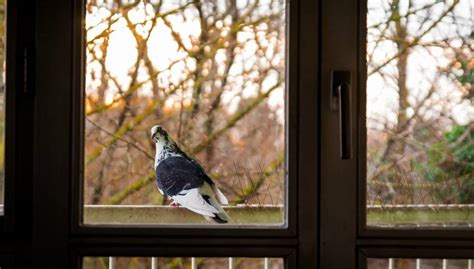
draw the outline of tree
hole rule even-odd
[[[154,150],[148,131],[155,124],[162,124],[186,151],[200,161],[234,203],[283,204],[283,164],[284,140],[283,117],[284,102],[283,98],[285,49],[285,3],[281,1],[177,1],[92,1],[87,2],[87,45],[85,165],[85,202],[91,204],[155,204],[168,203],[156,191],[152,166]]]
[[[459,203],[467,200],[442,200],[436,193],[445,186],[439,182],[430,180],[427,172],[417,169],[420,164],[428,164],[432,155],[432,149],[443,139],[443,134],[461,123],[469,128],[473,125],[472,96],[471,84],[473,63],[472,22],[468,1],[459,0],[447,1],[369,1],[368,30],[368,116],[367,120],[368,132],[368,204],[427,204],[444,202]],[[444,159],[452,153],[448,147],[441,147],[437,152]],[[452,159],[460,166],[472,166],[472,158],[467,163]],[[431,168],[441,169],[441,163],[432,164]],[[462,188],[470,188],[467,184]]]

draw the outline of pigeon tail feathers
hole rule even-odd
[[[223,205],[228,205],[229,203],[227,198],[226,197],[216,185],[214,183],[212,187],[218,201]]]

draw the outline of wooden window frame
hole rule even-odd
[[[368,257],[383,258],[399,257],[416,258],[474,258],[474,230],[467,228],[424,228],[414,229],[366,227],[366,220],[366,116],[366,81],[367,77],[366,48],[366,28],[367,0],[323,0],[321,4],[321,61],[320,65],[321,79],[321,144],[326,146],[320,148],[321,171],[320,230],[321,237],[320,262],[321,268],[366,268],[365,262]],[[337,114],[330,110],[330,77],[333,70],[349,70],[352,75],[351,109],[353,157],[349,160],[341,160],[339,156],[339,147],[338,132],[339,128]]]
[[[317,5],[307,0],[293,1],[289,4],[287,81],[289,92],[287,102],[287,135],[288,139],[287,164],[289,168],[288,189],[287,228],[243,228],[189,227],[179,228],[117,225],[109,226],[81,225],[82,193],[83,110],[84,88],[84,14],[85,0],[46,0],[36,4],[36,61],[35,128],[33,196],[33,218],[35,222],[32,235],[33,265],[39,268],[80,268],[80,257],[92,255],[121,256],[205,256],[284,257],[288,268],[317,267],[317,138],[317,87]],[[303,25],[305,30],[315,34],[301,35]],[[54,147],[49,143],[54,140]]]
[[[78,46],[73,49],[73,53],[77,54],[72,65],[83,68],[73,73],[75,84],[75,88],[72,99],[72,110],[73,133],[72,144],[73,148],[71,181],[72,195],[71,208],[73,212],[71,216],[71,227],[73,235],[97,235],[174,237],[183,238],[190,237],[217,238],[221,237],[236,238],[241,238],[243,232],[246,236],[258,238],[290,238],[296,235],[296,177],[297,159],[296,128],[288,128],[288,117],[292,122],[296,120],[296,112],[297,105],[295,101],[296,93],[287,91],[290,89],[297,89],[295,73],[287,74],[288,87],[285,94],[289,99],[286,105],[288,112],[286,123],[286,166],[289,172],[284,186],[290,190],[285,193],[285,207],[286,227],[258,227],[258,225],[241,228],[218,227],[217,225],[140,225],[117,224],[109,225],[93,225],[83,224],[83,199],[84,141],[84,107],[85,93],[83,84],[85,72],[85,62],[83,52],[85,52],[85,27],[77,28],[74,36],[75,40],[74,44],[84,44],[84,46]],[[293,56],[296,52],[293,41],[297,39],[294,31],[287,31],[288,35],[288,67],[298,65]],[[294,10],[287,5],[287,18],[297,19],[296,13],[290,14]],[[85,18],[85,6],[80,5],[76,7],[81,10],[81,18]]]
[[[212,256],[285,257],[287,268],[364,268],[366,257],[470,258],[474,256],[474,233],[468,229],[430,230],[377,229],[365,228],[365,39],[365,24],[366,2],[361,0],[290,0],[288,65],[287,66],[289,89],[287,130],[290,139],[288,147],[289,185],[288,229],[184,229],[140,228],[127,226],[99,227],[80,226],[82,171],[82,106],[84,74],[84,56],[82,46],[84,39],[84,0],[43,0],[33,4],[19,1],[8,4],[8,33],[17,33],[7,38],[7,97],[6,198],[6,215],[0,218],[0,252],[3,257],[13,257],[16,268],[80,268],[83,256]],[[337,69],[351,69],[355,86],[352,97],[359,102],[352,106],[354,158],[344,163],[337,159],[338,145],[334,138],[337,128],[334,114],[329,110],[329,94],[330,72]]]
[[[4,215],[0,216],[0,266],[6,269],[31,267],[31,248],[33,225],[33,206],[32,202],[33,192],[33,152],[35,123],[34,118],[35,62],[34,16],[35,12],[34,6],[22,1],[8,1],[6,8],[6,58],[5,81],[6,85],[5,94],[5,162]]]
[[[27,212],[31,212],[32,182],[31,177],[31,169],[24,169],[23,163],[31,163],[32,159],[33,140],[31,131],[34,129],[33,112],[34,86],[32,82],[34,81],[34,30],[32,16],[34,9],[22,2],[9,1],[6,5],[6,25],[5,32],[6,36],[5,59],[5,129],[4,174],[4,213],[0,218],[0,239],[10,240],[30,228],[31,218]]]

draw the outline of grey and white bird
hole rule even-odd
[[[156,182],[161,193],[171,198],[176,203],[192,211],[202,215],[207,219],[219,223],[227,223],[230,218],[221,206],[227,205],[228,201],[224,194],[223,194],[197,161],[191,158],[181,150],[164,128],[159,125],[151,127],[151,137],[156,146],[156,151],[154,167],[156,175]]]

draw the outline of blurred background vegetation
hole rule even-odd
[[[163,124],[184,149],[199,160],[234,204],[265,204],[280,205],[284,203],[284,172],[285,2],[281,0],[159,1],[89,0],[87,4],[86,30],[87,34],[85,196],[85,204],[165,204],[169,202],[156,191],[152,166],[154,151],[149,135],[149,128],[155,124]],[[367,93],[367,205],[434,204],[474,204],[473,147],[474,110],[473,3],[468,0],[439,1],[435,0],[369,0],[367,50],[368,70]]]
[[[225,193],[232,204],[261,204],[282,205],[284,198],[284,161],[285,15],[285,2],[280,0],[250,1],[227,0],[223,1],[210,1],[169,0],[165,1],[88,0],[85,26],[87,35],[85,150],[85,183],[84,200],[86,204],[165,204],[170,203],[156,190],[153,163],[155,149],[148,130],[156,123],[164,126],[185,151],[197,159]]]
[[[368,26],[367,49],[368,71],[367,94],[367,110],[368,144],[367,161],[367,205],[429,204],[474,204],[474,68],[474,3],[469,0],[453,0],[447,1],[425,0],[410,1],[394,0],[368,0]]]
[[[86,204],[165,204],[170,203],[155,190],[153,169],[154,148],[149,136],[150,126],[162,124],[188,153],[197,158],[234,204],[265,204],[280,205],[284,203],[284,180],[285,118],[284,114],[285,62],[285,1],[281,0],[162,0],[88,0],[85,25],[87,37],[85,129],[85,177],[84,200]],[[367,94],[367,205],[434,204],[474,204],[474,4],[469,0],[369,0],[367,50],[368,71]],[[3,198],[5,6],[4,0],[0,0],[0,202]],[[171,258],[162,265],[168,268],[181,268],[189,261],[184,258]],[[118,262],[125,268],[143,268],[149,262],[130,259]],[[85,260],[86,268],[105,268],[104,259]],[[218,260],[203,268],[217,268]],[[240,268],[253,268],[254,262]]]
[[[453,269],[462,269],[469,268],[469,260],[465,259],[449,259],[445,260],[441,259],[425,259],[403,258],[392,259],[394,265],[393,268],[402,269],[416,268],[427,269],[432,269],[443,268],[443,264],[447,264],[448,268]],[[382,269],[389,268],[389,259],[375,258],[368,258],[367,261],[367,269],[376,269],[378,268]],[[419,267],[417,267],[417,262],[418,264]]]
[[[116,257],[115,262],[116,268],[151,269],[151,258],[145,257]],[[158,268],[162,269],[191,268],[191,258],[179,257],[161,257],[156,259]],[[201,258],[195,258],[196,267],[200,269],[227,269],[229,262],[228,258],[221,258],[199,257]],[[233,259],[234,269],[264,269],[264,258],[247,258],[237,257]],[[94,268],[101,269],[108,269],[109,257],[85,257],[83,261],[83,268],[88,269]],[[268,258],[268,269],[284,269],[284,260],[281,258]]]

